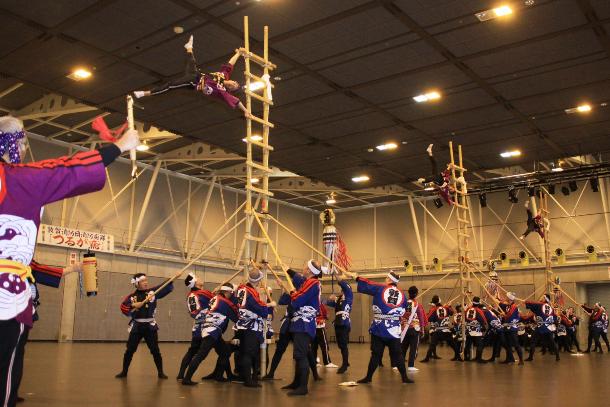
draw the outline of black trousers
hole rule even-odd
[[[162,94],[175,89],[193,89],[197,87],[197,79],[198,73],[197,64],[193,52],[187,54],[183,76],[160,86],[150,90],[152,96]]]
[[[123,361],[123,372],[127,373],[133,357],[142,339],[144,339],[153,357],[158,373],[163,373],[163,365],[162,358],[158,344],[158,334],[157,330],[150,329],[147,327],[140,327],[134,326],[129,335]]]
[[[190,380],[201,363],[208,355],[211,350],[215,349],[219,356],[219,360],[224,368],[229,362],[229,358],[230,352],[228,346],[220,336],[217,340],[211,336],[205,336],[202,340],[196,354],[192,358],[184,376],[184,380]]]
[[[25,348],[28,340],[30,329],[26,329],[24,333],[21,337],[18,343],[17,352],[15,363],[15,370],[16,376],[14,380],[15,382],[14,390],[12,390],[12,394],[14,392],[16,398],[18,396],[18,392],[23,375],[24,358],[25,354]]]
[[[409,352],[408,357],[408,367],[414,367],[414,363],[417,356],[418,348],[419,344],[420,332],[419,332],[412,328],[409,328],[406,333],[404,339],[402,340],[401,347],[403,357],[403,361],[407,356],[407,351]]]
[[[516,351],[520,362],[523,358],[523,351],[521,346],[519,342],[519,339],[517,331],[504,331],[504,340],[506,352],[506,361],[515,361],[513,353],[513,347]]]
[[[256,381],[256,373],[260,364],[260,355],[259,351],[260,347],[259,337],[257,332],[249,330],[242,330],[242,334],[240,339],[239,354],[239,369],[240,375],[246,384],[250,384]]]
[[[306,333],[300,332],[292,333],[293,347],[293,358],[295,361],[295,374],[293,384],[298,388],[303,389],[307,389],[308,379],[310,367],[309,355],[313,356],[311,349],[312,338]]]
[[[293,339],[293,335],[289,332],[282,333],[280,332],[273,357],[272,358],[270,367],[267,374],[268,376],[273,377],[282,358],[290,343]],[[317,376],[316,363],[316,359],[310,349],[307,356],[309,366],[315,378]]]
[[[322,354],[323,364],[327,365],[332,362],[330,357],[328,341],[325,328],[316,328],[316,336],[312,343],[312,351],[316,360],[317,360],[317,353],[319,347]]]
[[[436,348],[438,344],[444,341],[454,350],[454,357],[458,357],[460,352],[459,345],[454,339],[451,332],[435,331],[430,335],[430,342],[427,353],[425,359],[429,359],[436,354]]]
[[[22,375],[23,364],[18,364],[18,351],[19,345],[28,328],[23,324],[18,322],[14,319],[0,321],[0,406],[5,407],[14,407],[16,403],[17,392],[20,379]]]
[[[335,327],[335,332],[336,336],[337,344],[341,352],[342,358],[342,367],[346,367],[349,366],[349,343],[350,327],[337,325]]]
[[[492,347],[492,356],[489,360],[495,360],[495,358],[499,358],[501,350],[504,345],[504,331],[496,331],[490,328],[484,337],[483,347],[488,346]]]
[[[472,336],[467,333],[466,338],[465,350],[464,351],[465,360],[471,360],[472,356],[471,353],[473,348],[475,348],[476,352],[475,360],[480,360],[481,358],[483,349],[485,344],[483,336]]]
[[[591,332],[593,343],[594,341],[595,346],[593,351],[602,351],[602,349],[600,339],[601,335],[601,331],[596,330],[592,330]]]
[[[571,350],[573,345],[575,345],[578,352],[582,351],[581,350],[577,336],[575,330],[572,330],[568,329],[567,332],[568,339],[569,345],[568,344],[570,352]]]
[[[202,339],[201,337],[192,337],[191,343],[181,362],[180,369],[179,368],[178,379],[182,379],[186,370],[192,359],[197,353],[201,345]]]
[[[399,338],[383,338],[375,335],[371,335],[371,356],[367,370],[366,379],[370,381],[372,378],[375,371],[380,364],[385,347],[388,347],[392,366],[397,367],[403,379],[406,380],[406,370],[405,363],[401,348],[401,343]]]
[[[556,355],[557,358],[559,358],[559,354],[555,344],[553,333],[549,332],[541,333],[537,330],[535,330],[532,335],[529,354],[529,359],[533,359],[533,356],[535,352],[537,344],[541,344],[548,348],[551,353]]]

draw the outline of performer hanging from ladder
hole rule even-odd
[[[422,184],[431,184],[438,193],[450,206],[454,203],[450,195],[455,192],[451,184],[451,168],[452,164],[448,163],[446,169],[441,172],[438,169],[438,164],[432,152],[433,144],[430,144],[426,150],[428,154],[431,166],[431,173],[429,177],[425,178],[419,178],[418,181]],[[464,184],[464,179],[460,178],[456,181]]]
[[[233,109],[237,107],[242,111],[245,117],[249,117],[250,114],[238,97],[233,95],[241,89],[239,82],[230,79],[235,64],[240,56],[240,52],[236,49],[234,54],[227,63],[222,65],[221,70],[217,72],[208,73],[201,71],[197,65],[193,50],[194,37],[191,35],[188,42],[184,46],[186,50],[186,58],[184,75],[177,79],[155,88],[145,91],[134,91],[133,93],[136,98],[159,95],[177,89],[193,89],[208,96],[220,99]]]
[[[545,230],[548,231],[550,227],[550,221],[545,217],[543,221],[541,210],[540,209],[535,217],[529,207],[529,201],[526,201],[525,206],[527,213],[528,218],[527,221],[527,229],[520,237],[521,240],[525,239],[530,233],[536,231],[543,240],[545,237]]]

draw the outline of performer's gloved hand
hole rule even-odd
[[[136,302],[131,304],[132,309],[138,310],[139,309],[143,306],[143,302]]]
[[[270,307],[274,308],[277,307],[277,303],[274,301],[269,301],[271,302],[267,303],[267,306]]]
[[[136,148],[140,144],[139,133],[135,130],[127,130],[120,139],[115,142],[115,145],[120,149],[122,153]]]
[[[231,340],[231,344],[235,346],[239,346],[240,344],[240,340],[236,338],[235,338]]]
[[[329,300],[335,302],[337,298],[337,296],[333,294],[332,293],[329,297]]]

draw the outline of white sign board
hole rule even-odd
[[[41,224],[38,232],[37,243],[41,244],[64,247],[73,249],[90,250],[96,252],[101,252],[114,253],[114,237],[110,235],[73,229],[51,225]]]

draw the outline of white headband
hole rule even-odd
[[[315,276],[319,275],[322,271],[317,268],[313,263],[313,260],[309,260],[307,263],[308,268]]]
[[[507,292],[507,297],[510,301],[514,301],[516,297],[515,293],[511,292],[509,292],[508,294]]]
[[[399,278],[394,276],[392,273],[393,272],[391,272],[387,274],[387,277],[392,281],[395,283],[398,283],[399,282]]]
[[[223,285],[220,287],[220,291],[223,291],[234,292],[234,288],[231,286],[227,285]]]
[[[187,286],[188,288],[192,289],[195,285],[197,281],[197,280],[196,276],[190,273],[189,272],[189,276],[193,277]]]
[[[137,285],[137,283],[147,277],[145,276],[147,275],[143,275],[138,277],[134,277],[131,279],[131,283],[134,285]]]
[[[248,281],[251,283],[256,283],[262,280],[264,276],[262,272],[261,274],[260,271],[258,277],[251,277],[249,274],[248,279]]]

